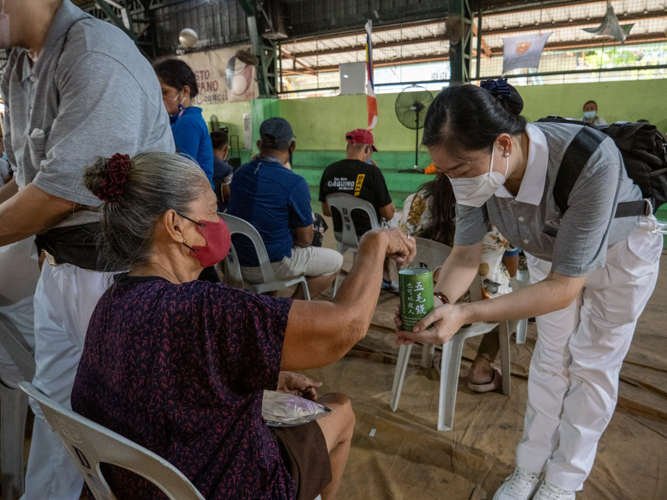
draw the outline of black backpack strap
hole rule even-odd
[[[568,199],[581,172],[592,155],[607,136],[593,128],[584,126],[573,139],[567,149],[563,157],[553,190],[553,194],[556,204],[563,215],[568,207]]]
[[[646,216],[651,216],[653,211],[651,203],[646,199],[645,199],[635,201],[618,203],[615,214],[615,218]]]

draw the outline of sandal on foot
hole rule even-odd
[[[478,393],[482,393],[494,391],[498,389],[502,386],[502,373],[498,368],[494,368],[492,378],[489,382],[482,384],[475,384],[469,381],[466,386],[471,390]]]

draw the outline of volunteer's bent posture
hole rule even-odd
[[[4,15],[0,20],[0,49],[12,49],[2,80],[1,89],[6,109],[4,131],[8,160],[17,176],[0,190],[0,246],[8,245],[37,235],[37,245],[48,252],[35,293],[34,343],[36,364],[35,385],[57,402],[69,407],[71,390],[81,355],[89,319],[98,300],[109,283],[108,275],[99,271],[94,242],[99,220],[97,208],[102,203],[83,186],[82,171],[100,156],[110,156],[117,152],[134,155],[142,151],[174,152],[175,148],[158,81],[149,63],[120,29],[86,14],[67,0],[2,0]],[[79,500],[83,480],[68,453],[48,427],[37,405],[32,406],[36,414],[26,480],[25,500]],[[0,281],[12,270],[12,263],[3,260]]]
[[[562,215],[552,194],[563,155],[582,125],[546,123],[527,124],[520,114],[524,104],[515,89],[502,80],[482,83],[482,88],[470,85],[450,87],[441,92],[427,111],[423,143],[427,146],[437,168],[450,177],[457,200],[456,236],[452,253],[445,262],[436,289],[448,299],[425,318],[410,332],[400,330],[400,320],[397,316],[398,344],[412,341],[447,342],[462,325],[475,322],[537,317],[538,337],[529,372],[528,399],[523,436],[517,448],[517,468],[496,493],[493,500],[573,500],[591,471],[599,440],[615,409],[620,367],[631,342],[636,324],[655,286],[662,247],[662,236],[638,229],[639,217],[614,218],[617,203],[641,200],[641,191],[628,177],[621,154],[610,137],[604,139],[587,162],[570,193],[567,210]],[[468,304],[454,304],[470,285],[480,262],[483,238],[491,222],[511,243],[527,252],[531,285],[504,297]]]

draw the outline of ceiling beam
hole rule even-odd
[[[480,40],[481,49],[483,58],[484,57],[490,60],[491,56],[491,49],[482,36]],[[478,37],[478,29],[476,23],[472,23],[473,29],[473,36]],[[473,49],[473,57],[476,57],[476,51],[477,50]]]
[[[479,0],[475,6],[476,11],[482,8],[486,14],[505,14],[544,10],[591,4],[607,3],[607,0],[546,0],[542,1],[536,0],[525,0],[522,2],[503,0]]]
[[[401,60],[383,61],[374,62],[374,68],[380,67],[393,66],[405,64],[413,64],[426,62],[443,61],[449,61],[449,54],[434,54],[436,55],[417,56],[410,58],[402,58]],[[337,66],[324,66],[316,68],[318,72],[327,72],[336,71],[340,68]],[[299,74],[305,74],[300,71],[286,70],[284,67],[283,72],[283,76],[289,76]]]
[[[393,48],[408,45],[413,45],[426,43],[441,42],[447,41],[444,35],[399,40],[388,42],[373,43],[373,50],[380,50],[386,48]],[[352,52],[365,51],[365,43],[357,45],[317,51],[293,53],[296,57],[303,58],[333,55]]]
[[[366,36],[362,26],[360,25],[353,28],[338,31],[334,34],[320,35],[314,35],[303,37],[297,37],[286,39],[283,43],[287,44],[292,43],[332,41],[347,36]],[[419,21],[415,21],[383,25],[373,26],[373,34],[410,28],[437,25],[443,25],[443,18],[433,19],[435,18],[427,18]]]
[[[378,61],[374,62],[374,67],[394,66],[424,62],[443,61],[449,60],[449,54],[435,54],[431,55],[417,56],[411,58],[403,58],[399,60],[392,60]],[[569,41],[549,43],[545,46],[545,52],[559,50],[564,50],[573,49],[582,50],[588,48],[600,48],[600,40],[581,40],[579,41]],[[663,42],[667,41],[667,34],[662,32],[637,35],[629,35],[623,45],[632,45],[646,43]],[[338,66],[331,65],[329,66],[316,66],[312,68],[321,73],[334,71],[338,70]],[[502,47],[491,48],[492,57],[502,57],[503,52]],[[613,39],[609,38],[605,40],[605,46],[620,45],[621,43]],[[301,71],[295,71],[283,69],[284,76],[288,76],[291,74],[305,74]]]
[[[557,29],[562,28],[596,26],[602,22],[603,18],[597,18],[588,20],[573,20],[573,22],[543,23],[539,26],[532,25],[528,25],[521,27],[513,27],[506,29],[487,30],[482,33],[484,37],[499,35],[506,35],[508,36],[528,31]],[[292,54],[299,58],[307,58],[321,56],[326,56],[354,52],[365,51],[365,45],[357,45],[317,51],[301,52],[295,52],[292,47]],[[405,45],[414,45],[437,42],[439,41],[443,42],[447,40],[444,35],[423,38],[407,39],[374,44],[374,50],[379,50],[385,48],[393,48]],[[629,15],[621,18],[624,23],[649,19],[662,19],[667,18],[667,12],[662,11],[654,11],[644,14]],[[482,40],[483,56],[490,57],[492,50],[484,40]],[[476,25],[473,30],[476,32]],[[579,43],[573,40],[572,43]]]
[[[529,31],[544,30],[548,31],[565,28],[576,27],[589,27],[598,26],[604,21],[604,17],[600,17],[587,19],[573,19],[572,21],[544,22],[536,24],[529,24],[496,29],[483,31],[483,36],[490,36],[501,35],[509,33],[519,33]],[[618,16],[621,23],[624,24],[651,19],[663,19],[667,17],[665,10],[659,10],[645,13],[638,13]]]
[[[317,71],[310,66],[297,59],[297,58],[284,49],[281,48],[280,52],[281,56],[292,60],[295,65],[300,65],[303,69],[303,71],[308,74],[317,75]],[[283,72],[286,70],[283,66]]]

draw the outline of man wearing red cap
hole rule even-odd
[[[324,215],[332,216],[325,199],[329,194],[341,192],[353,195],[369,202],[373,205],[378,216],[378,222],[384,220],[389,221],[394,217],[395,207],[392,201],[381,170],[371,160],[373,151],[378,151],[375,147],[372,133],[364,129],[356,129],[346,134],[347,146],[346,159],[333,163],[325,169],[321,180],[319,197]],[[359,236],[372,228],[370,222],[365,214],[352,213],[355,227]],[[341,231],[341,221],[337,216],[334,220],[334,231]]]

